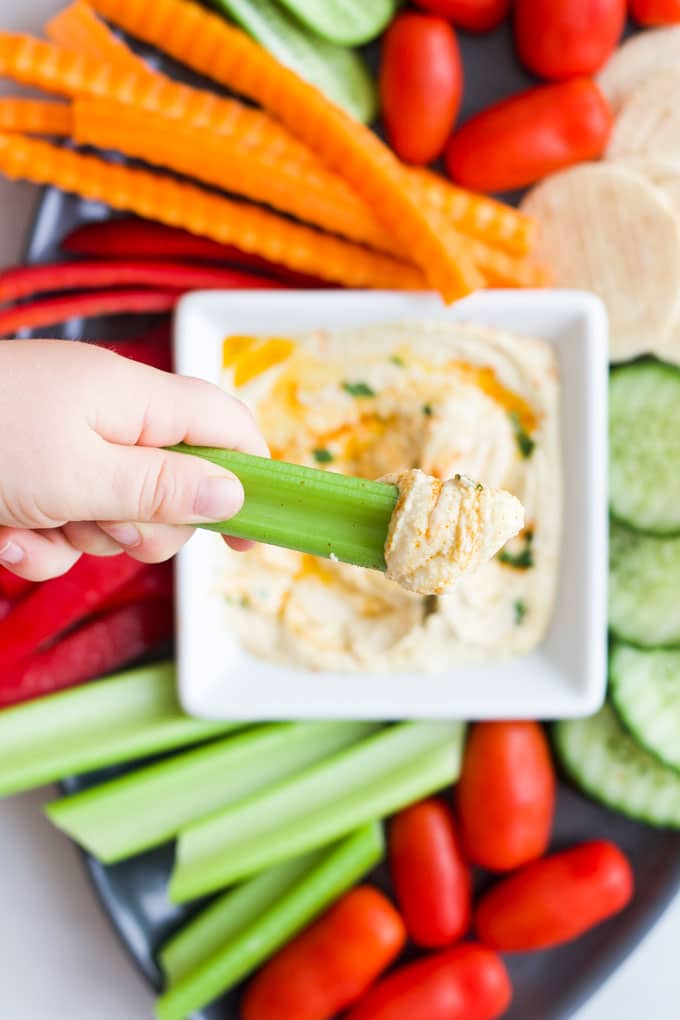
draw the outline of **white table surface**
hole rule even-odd
[[[118,943],[89,886],[77,851],[41,816],[40,807],[52,794],[48,788],[0,802],[0,1020],[145,1020],[152,1017],[151,995]],[[676,899],[654,931],[603,987],[572,1020],[677,1020],[680,1016],[680,968],[677,963],[680,940],[680,899]],[[33,187],[0,181],[0,265],[19,259],[24,237],[36,196]],[[0,28],[14,30],[37,29],[51,11],[62,5],[58,0],[0,0]]]

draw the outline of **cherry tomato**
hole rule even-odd
[[[462,937],[469,929],[471,912],[471,874],[464,857],[452,814],[441,801],[428,799],[401,812],[392,823],[389,836],[389,860],[396,896],[411,939],[422,947],[440,947],[452,943]]]
[[[480,723],[473,727],[466,745],[461,776],[455,790],[463,845],[469,861],[492,871],[511,870],[543,854],[549,842],[554,811],[556,782],[547,739],[539,724],[530,721]]]
[[[680,23],[680,0],[630,0],[629,4],[631,16],[640,24],[646,26],[660,26]]]
[[[514,11],[514,33],[519,56],[527,68],[539,76],[549,80],[561,80],[594,74],[605,62],[615,48],[624,28],[626,16],[626,0],[516,0]]]
[[[456,26],[472,32],[486,32],[496,27],[508,15],[512,0],[415,0],[416,4],[427,11],[453,22]]]
[[[381,892],[369,886],[359,886],[348,893],[317,921],[290,942],[261,969],[247,988],[242,1002],[241,1017],[246,1020],[327,1020],[357,1000],[400,952],[406,939],[405,927],[397,911]]]
[[[483,192],[496,192],[526,186],[557,170],[578,162],[599,157],[607,144],[613,120],[609,106],[598,87],[587,78],[535,88],[500,102],[467,121],[449,142],[445,155],[448,172],[455,181],[466,188]]]
[[[632,898],[634,881],[631,867],[626,857],[616,846],[605,841],[593,841],[530,863],[518,873],[503,880],[482,897],[475,914],[475,928],[478,936],[487,945],[503,951],[531,951],[551,947],[573,939],[622,909]]]
[[[491,950],[473,943],[465,943],[400,968],[383,978],[347,1015],[343,1020],[494,1020],[504,1013],[512,998],[512,990],[507,972],[499,956]]]
[[[436,158],[442,151],[459,111],[462,94],[462,66],[458,44],[453,28],[444,20],[428,15],[407,12],[397,17],[384,36],[379,81],[383,118],[390,143],[400,158],[410,163],[425,164]]]

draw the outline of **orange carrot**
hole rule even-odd
[[[59,136],[69,136],[72,130],[72,110],[70,104],[32,99],[9,97],[0,99],[0,131]]]
[[[274,160],[253,149],[246,149],[236,144],[232,137],[217,135],[209,129],[194,126],[127,105],[99,98],[78,98],[74,104],[74,138],[77,142],[105,149],[115,149],[125,154],[167,168],[284,211],[304,221],[378,249],[399,255],[396,245],[364,203],[336,176],[283,159]]]
[[[402,168],[395,156],[367,127],[361,125],[233,25],[193,3],[176,0],[94,0],[94,8],[123,29],[157,47],[196,70],[262,105],[354,188],[397,239],[402,250],[410,252],[431,283],[449,301],[477,287],[482,281],[470,260],[465,245],[455,245],[443,238],[436,221],[404,185]]]
[[[19,135],[0,135],[0,171],[12,178],[21,178],[42,184],[50,184],[90,199],[213,239],[262,256],[272,261],[346,286],[397,289],[424,289],[424,279],[417,269],[403,262],[288,220],[266,210],[244,203],[239,203],[165,175],[114,164]]]
[[[232,139],[239,147],[254,151],[270,160],[285,161],[288,173],[299,175],[299,189],[306,188],[308,173],[310,187],[316,188],[320,179],[338,207],[338,213],[349,222],[366,215],[358,209],[359,198],[339,175],[330,173],[311,151],[291,136],[282,126],[260,111],[253,110],[232,99],[179,84],[160,74],[142,76],[124,72],[84,55],[72,53],[28,36],[0,32],[0,72],[21,82],[71,96],[88,96],[109,98],[200,127]],[[417,187],[417,201],[432,207],[438,222],[442,217],[462,233],[522,254],[527,251],[531,221],[520,213],[488,198],[467,193],[433,174],[418,180],[423,171],[402,170]]]
[[[84,54],[111,65],[122,71],[131,71],[142,74],[152,74],[153,70],[113,33],[88,4],[80,0],[76,1],[57,13],[46,25],[44,30],[47,37],[53,42],[67,50]]]
[[[30,36],[0,31],[0,73],[19,82],[71,97],[86,95],[110,98],[202,126],[209,127],[215,132],[236,137],[240,145],[266,150],[272,158],[280,154],[290,156],[293,152],[300,163],[316,163],[314,156],[279,124],[263,112],[244,105],[236,100],[175,82],[161,74],[138,74],[132,71],[127,72],[84,54],[74,53]]]
[[[429,170],[417,168],[404,168],[409,189],[432,210],[436,210],[461,232],[518,255],[526,255],[534,246],[537,239],[537,225],[535,221],[504,203],[468,191],[454,185],[441,176]]]

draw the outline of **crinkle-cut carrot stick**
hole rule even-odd
[[[522,255],[530,253],[536,242],[538,229],[536,221],[506,204],[455,186],[440,175],[426,169],[405,167],[404,172],[414,194],[429,207],[442,213],[461,232],[502,248],[514,254]]]
[[[34,85],[47,91],[72,97],[87,95],[111,98],[174,118],[210,128],[217,133],[235,136],[241,146],[265,149],[272,159],[280,154],[295,158],[302,164],[318,164],[313,154],[267,114],[247,106],[234,99],[184,85],[161,74],[141,74],[125,71],[86,55],[72,52],[28,35],[0,32],[0,73],[24,84]]]
[[[144,76],[126,73],[81,54],[75,54],[28,36],[0,32],[0,71],[18,81],[72,96],[85,95],[117,100],[231,137],[241,147],[256,150],[269,159],[282,158],[292,174],[294,167],[300,178],[299,187],[304,188],[307,173],[316,178],[321,177],[348,222],[356,217],[365,217],[366,206],[339,175],[331,174],[315,155],[267,115],[244,106],[235,100],[185,86],[158,74]],[[417,197],[439,213],[443,213],[459,231],[491,243],[507,238],[503,246],[522,254],[528,246],[521,240],[528,237],[529,218],[490,199],[458,189],[434,175],[429,175],[428,187]]]
[[[72,129],[72,110],[70,104],[36,99],[8,97],[0,99],[0,131],[59,136],[70,136]]]
[[[450,301],[478,287],[483,282],[463,247],[447,243],[427,209],[404,185],[402,166],[394,155],[370,129],[358,123],[241,31],[197,4],[177,0],[97,0],[92,5],[108,19],[132,34],[152,44],[192,68],[260,104],[347,181],[375,213],[424,272],[430,284]]]
[[[74,139],[80,143],[119,151],[270,205],[308,222],[399,257],[406,257],[362,202],[349,193],[354,202],[346,203],[332,189],[327,189],[325,179],[340,180],[334,176],[306,172],[301,180],[296,167],[291,171],[286,163],[264,160],[254,153],[242,151],[229,139],[122,104],[100,99],[80,98],[74,102]],[[478,269],[496,286],[545,286],[545,277],[541,267],[480,242],[464,238],[451,227],[442,214],[441,230],[447,233],[451,245],[466,246]]]
[[[142,74],[153,74],[152,69],[123,42],[117,37],[84,0],[76,1],[57,13],[45,26],[44,30],[48,39],[67,50],[84,54],[110,64],[122,71],[131,71]]]
[[[367,245],[399,256],[395,243],[364,203],[351,192],[339,178],[322,170],[318,173],[312,168],[300,168],[295,162],[270,158],[256,150],[244,149],[228,137],[128,105],[104,99],[81,97],[74,102],[74,139],[80,143],[106,149],[115,149],[128,155],[186,175],[236,194],[264,203],[314,225]]]
[[[244,203],[239,203],[165,175],[115,164],[18,135],[0,135],[0,171],[12,178],[21,178],[42,184],[50,184],[92,200],[196,233],[261,255],[271,260],[346,286],[405,290],[426,288],[422,274],[411,265],[290,221],[266,210]]]

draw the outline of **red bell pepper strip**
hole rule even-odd
[[[328,1020],[360,998],[403,948],[406,938],[406,930],[399,914],[383,894],[371,886],[364,885],[351,890],[318,920],[290,942],[261,969],[247,988],[241,1007],[241,1020]]]
[[[0,311],[0,336],[11,336],[20,330],[56,325],[73,318],[83,318],[106,315],[154,313],[171,311],[182,292],[175,290],[131,290],[92,291],[82,294],[48,298]]]
[[[140,258],[194,260],[227,263],[243,268],[258,270],[294,287],[328,287],[325,282],[268,261],[260,256],[192,234],[181,229],[131,217],[123,217],[83,225],[75,230],[62,241],[62,249],[71,254],[102,258],[136,259]]]
[[[488,945],[503,951],[516,952],[539,950],[558,945],[575,938],[622,909],[632,898],[634,882],[632,869],[625,855],[613,844],[602,840],[590,842],[549,856],[533,862],[518,872],[501,881],[482,897],[475,914],[475,926],[478,936]]]
[[[116,608],[87,622],[52,645],[0,674],[0,706],[10,705],[63,689],[112,672],[134,661],[171,638],[173,629],[173,610],[171,602],[154,600]]]
[[[343,1020],[494,1020],[504,1013],[512,997],[511,984],[502,960],[494,951],[473,943],[465,943],[399,968],[378,982],[354,1008],[345,1016]]]
[[[453,944],[465,935],[471,923],[472,893],[472,876],[464,855],[451,811],[439,800],[431,799],[409,807],[397,815],[390,828],[388,845],[390,869],[398,903],[411,938],[417,945],[432,948]]]
[[[0,302],[10,302],[39,293],[127,286],[157,288],[163,290],[226,289],[280,289],[284,285],[268,278],[230,268],[153,260],[108,261],[81,261],[13,267],[0,272]]]
[[[130,338],[112,342],[94,341],[98,345],[130,359],[165,371],[172,371],[171,336],[169,322],[163,321],[155,328],[139,335]]]
[[[0,567],[0,593],[12,602],[16,601],[23,596],[34,587],[34,582],[21,578],[5,568]]]
[[[143,601],[151,601],[155,600],[169,602],[173,601],[174,589],[173,571],[171,561],[162,563],[143,565],[141,570],[128,582],[114,592],[112,596],[107,600],[104,607],[106,611]]]
[[[11,666],[29,656],[86,617],[96,613],[114,593],[132,580],[142,569],[143,565],[124,554],[101,558],[83,555],[67,574],[38,585],[20,601],[0,624],[0,675]]]

